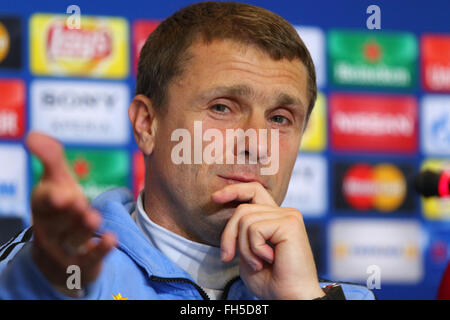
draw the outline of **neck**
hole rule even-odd
[[[190,234],[186,232],[184,228],[178,227],[182,224],[178,221],[176,213],[174,214],[177,210],[181,210],[174,206],[172,202],[165,199],[163,194],[159,194],[155,188],[151,187],[148,188],[146,187],[143,194],[144,201],[143,202],[144,206],[144,210],[147,215],[153,222],[174,233],[192,241],[197,241]]]
[[[170,187],[166,185],[161,177],[153,175],[153,171],[146,168],[145,185],[143,195],[142,193],[143,199],[144,210],[147,215],[153,222],[170,231],[188,240],[205,244],[210,244],[197,232],[195,232],[196,227],[190,228],[189,227],[190,216],[188,208],[182,205],[174,195]]]
[[[225,263],[221,260],[220,249],[218,248],[191,241],[172,232],[162,227],[151,220],[145,212],[143,208],[142,193],[137,202],[136,212],[132,215],[137,225],[155,247],[189,274],[195,282],[205,289],[216,290],[223,290],[227,282],[239,274],[238,256],[236,256],[232,261]],[[213,291],[209,293],[215,294]]]

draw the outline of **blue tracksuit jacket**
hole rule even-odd
[[[91,203],[103,215],[103,223],[99,233],[105,230],[113,231],[118,239],[118,246],[111,251],[105,258],[100,276],[86,288],[84,298],[89,299],[112,299],[120,293],[121,297],[126,297],[130,300],[135,299],[209,299],[207,295],[192,279],[186,272],[166,257],[149,242],[137,227],[131,216],[135,206],[132,193],[124,188],[117,188],[104,193]],[[33,240],[32,227],[23,231],[0,248],[0,299],[70,299],[54,289],[40,272],[31,257],[31,244]],[[234,300],[244,299],[249,300],[257,299],[246,287],[240,278],[235,278],[227,287],[222,298]],[[374,299],[373,293],[365,287],[352,284],[342,284],[343,290],[347,299]],[[321,285],[328,284],[322,281]]]

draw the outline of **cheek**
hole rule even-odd
[[[284,163],[286,165],[287,163],[291,163],[293,165],[297,157],[299,150],[301,136],[295,136],[289,135],[291,136],[280,136],[279,143],[280,163]]]
[[[279,170],[275,177],[274,182],[274,187],[273,194],[274,198],[278,205],[281,205],[286,195],[289,184],[291,178],[292,172],[298,153],[298,148],[292,148],[288,154],[287,145],[286,148],[282,148],[283,152],[280,156],[279,166]]]
[[[287,186],[289,183],[290,177],[298,155],[299,149],[299,139],[295,139],[291,137],[290,139],[284,139],[280,138],[279,149],[279,170],[277,176],[277,180],[280,187]]]

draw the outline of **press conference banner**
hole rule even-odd
[[[280,14],[292,24],[309,49],[316,69],[318,96],[300,145],[283,206],[297,208],[303,215],[320,278],[352,281],[366,285],[371,271],[381,269],[381,287],[373,289],[379,299],[435,299],[442,272],[450,260],[450,203],[448,199],[423,199],[414,190],[414,177],[421,169],[450,170],[450,32],[448,16],[450,5],[448,1],[379,0],[376,5],[380,8],[380,25],[370,24],[369,3],[362,1],[286,1],[250,0],[255,4]],[[74,16],[65,4],[49,0],[31,1],[0,1],[0,240],[5,241],[23,227],[31,224],[29,200],[32,189],[42,174],[42,165],[26,150],[25,139],[29,130],[38,130],[51,135],[65,144],[68,166],[90,200],[111,187],[126,186],[137,197],[145,185],[145,164],[143,155],[134,141],[127,111],[136,89],[137,64],[140,52],[148,36],[162,21],[176,10],[195,1],[135,1],[119,2],[78,0],[75,4],[79,9],[80,27],[74,28],[68,23]]]

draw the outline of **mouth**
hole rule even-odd
[[[256,182],[260,183],[263,187],[267,189],[267,185],[260,179],[255,176],[246,174],[238,174],[234,175],[217,175],[222,179],[228,184],[245,183],[252,182]]]

